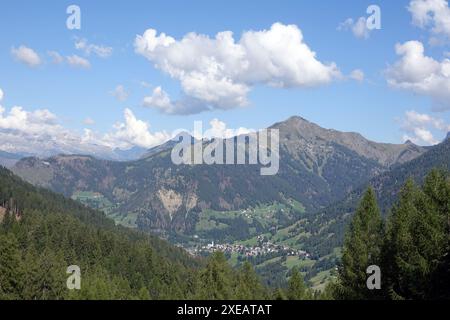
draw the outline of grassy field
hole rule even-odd
[[[201,237],[207,238],[217,230],[223,230],[233,226],[238,221],[239,225],[244,224],[243,228],[247,228],[247,240],[243,240],[242,237],[234,240],[244,241],[246,245],[256,245],[256,236],[260,235],[263,233],[270,237],[272,232],[276,232],[280,226],[287,225],[296,221],[304,211],[304,207],[299,202],[292,200],[287,200],[286,203],[276,203],[261,205],[246,209],[231,211],[217,211],[206,209],[199,214],[199,219],[195,226],[195,232]],[[296,238],[291,241],[296,241]]]
[[[118,224],[128,227],[132,228],[136,228],[137,213],[129,213],[125,214],[116,212],[116,208],[114,204],[101,194],[97,192],[83,191],[81,192],[76,192],[71,198],[84,204],[92,208],[98,209],[104,212],[107,216],[111,218]]]
[[[291,269],[294,267],[300,268],[304,267],[308,267],[308,268],[312,267],[315,263],[316,262],[315,260],[300,258],[296,256],[289,256],[283,264],[285,266],[289,269]]]
[[[310,283],[312,284],[312,289],[322,291],[325,287],[328,282],[333,280],[334,278],[335,280],[335,276],[332,275],[332,270],[324,270],[326,271],[319,272],[317,275],[310,279]]]

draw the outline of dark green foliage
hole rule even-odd
[[[377,291],[369,291],[366,286],[366,280],[367,276],[366,271],[369,266],[374,265],[379,265],[380,261],[382,244],[383,228],[382,220],[373,189],[369,188],[363,197],[350,225],[344,244],[342,260],[342,266],[339,271],[339,281],[338,286],[342,287],[339,293],[341,299],[369,299],[376,298]]]
[[[253,267],[249,262],[245,262],[237,272],[237,279],[236,287],[235,298],[241,300],[262,300],[267,298],[266,290],[261,283],[261,281],[255,271]]]
[[[391,170],[386,171],[376,176],[355,190],[351,192],[342,200],[326,208],[314,213],[311,218],[310,227],[313,235],[303,243],[310,253],[317,254],[321,256],[330,254],[334,248],[342,246],[346,229],[351,220],[351,213],[355,211],[361,198],[368,186],[372,186],[376,192],[382,216],[387,217],[389,209],[395,202],[403,185],[410,177],[418,184],[423,184],[426,176],[433,168],[437,168],[441,170],[450,171],[450,139],[447,139],[439,144],[430,148],[427,152],[416,158],[403,164],[394,166]]]
[[[352,221],[345,243],[338,283],[332,285],[334,296],[338,298],[349,299],[368,299],[373,298],[398,299],[450,299],[449,272],[450,268],[449,253],[450,225],[449,221],[450,207],[450,179],[447,173],[434,169],[424,179],[423,187],[419,188],[411,179],[406,182],[401,191],[398,201],[393,207],[387,222],[386,232],[382,233],[380,218],[376,208],[373,191],[369,190],[364,197]],[[372,264],[381,266],[382,290],[367,290],[366,285],[366,277],[363,268]],[[372,223],[361,223],[364,218]],[[363,228],[371,224],[372,228]]]
[[[101,213],[47,191],[37,189],[17,178],[5,169],[0,168],[0,206],[7,212],[0,226],[0,294],[2,299],[67,299],[71,298],[82,299],[111,299],[187,297],[192,295],[192,288],[188,287],[188,280],[192,275],[192,268],[200,265],[199,261],[188,256],[183,250],[175,248],[156,238],[116,226]],[[66,268],[70,265],[77,265],[81,267],[82,291],[70,292],[66,287]]]
[[[23,271],[22,269],[20,253],[17,241],[13,234],[3,235],[0,234],[0,300],[9,299],[15,299],[20,298],[20,294],[23,287],[22,277]]]
[[[210,299],[265,299],[268,295],[266,289],[260,282],[252,267],[245,263],[240,270],[232,270],[222,253],[213,254],[206,262],[189,256],[184,250],[174,247],[155,237],[121,227],[116,226],[100,212],[90,209],[56,194],[35,188],[16,177],[7,170],[0,167],[0,252],[0,299],[52,299],[189,299],[193,298]],[[81,290],[67,290],[66,283],[68,276],[65,271],[69,265],[78,265],[81,270]]]
[[[422,190],[416,187],[413,181],[409,180],[402,190],[398,204],[394,206],[388,226],[385,249],[386,253],[384,268],[387,272],[387,278],[390,283],[388,288],[389,294],[397,298],[426,299],[430,293],[431,277],[438,267],[447,249],[448,231],[446,223],[447,214],[446,201],[441,195],[447,193],[445,180],[439,172],[433,171],[426,179]]]
[[[301,274],[296,267],[294,267],[291,272],[291,277],[289,278],[287,291],[286,292],[286,296],[288,300],[301,300],[306,299],[308,298],[308,294],[306,286],[304,282],[304,280]]]
[[[227,263],[224,253],[218,252],[212,254],[208,260],[206,267],[200,272],[199,279],[199,289],[197,293],[199,299],[208,300],[220,300],[231,299],[233,294],[231,289],[232,285],[232,269]]]

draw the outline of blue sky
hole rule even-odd
[[[5,95],[1,102],[5,118],[13,106],[21,106],[26,112],[47,109],[58,118],[53,120],[71,132],[82,135],[84,128],[89,128],[100,137],[109,133],[111,140],[114,135],[114,123],[124,123],[124,109],[130,110],[137,120],[147,122],[151,133],[193,127],[194,120],[210,121],[217,118],[231,128],[262,128],[297,114],[324,127],[345,131],[356,131],[375,141],[402,143],[407,136],[422,144],[439,141],[445,136],[450,118],[447,106],[441,107],[439,113],[432,109],[436,100],[443,101],[449,94],[449,75],[443,75],[438,87],[440,91],[419,89],[422,79],[415,79],[413,86],[400,81],[407,75],[387,75],[386,71],[402,58],[396,53],[395,46],[413,40],[423,43],[425,55],[439,64],[444,61],[449,50],[447,30],[436,30],[439,21],[428,21],[426,25],[414,23],[409,1],[166,1],[24,1],[3,1],[0,16],[0,88]],[[212,38],[221,31],[232,31],[236,43],[244,32],[269,30],[276,21],[286,26],[295,25],[303,35],[303,43],[316,53],[315,58],[323,64],[335,63],[341,75],[337,78],[309,88],[300,85],[272,86],[263,81],[248,83],[247,106],[238,108],[220,108],[193,114],[168,114],[155,107],[143,106],[144,97],[152,96],[154,88],[161,87],[171,100],[179,100],[188,93],[178,78],[156,67],[156,61],[135,52],[135,38],[149,29],[156,29],[178,41],[191,31]],[[367,38],[359,38],[353,33],[351,23],[339,30],[339,25],[351,17],[355,21],[361,17],[367,17],[366,9],[371,3],[381,7],[381,30],[372,30]],[[66,7],[76,3],[81,9],[81,30],[66,29]],[[75,43],[83,39],[93,46],[111,48],[112,54],[106,58],[75,48]],[[16,57],[14,51],[23,46],[31,49],[40,57],[40,63],[33,67]],[[90,62],[90,68],[72,67],[66,58],[75,55]],[[117,99],[112,93],[120,84],[127,93],[127,99]],[[64,62],[57,64],[52,62],[49,51],[58,52]],[[356,69],[363,71],[364,79],[350,79],[349,75]],[[115,137],[134,143],[127,132]],[[389,77],[397,81],[397,85],[388,85]],[[96,124],[85,124],[87,118],[92,119]],[[423,135],[424,129],[434,136]]]

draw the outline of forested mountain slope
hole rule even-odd
[[[307,289],[299,272],[293,272],[287,289],[279,288],[273,291],[264,286],[250,264],[245,262],[238,270],[232,269],[222,253],[214,253],[207,260],[194,258],[181,249],[173,246],[162,240],[137,231],[117,226],[102,213],[85,207],[79,203],[43,189],[39,189],[23,181],[5,168],[0,167],[0,300],[18,299],[30,300],[51,299],[87,299],[91,300],[118,299],[227,299],[258,300],[281,296],[290,299],[308,299],[313,297],[312,292]],[[67,279],[72,274],[66,272],[69,266],[79,266],[81,274],[80,290],[67,290]]]
[[[428,173],[434,168],[440,169],[446,171],[450,171],[450,136],[441,143],[432,147],[424,154],[410,161],[381,174],[375,177],[352,192],[342,200],[320,211],[311,217],[310,225],[314,236],[307,239],[307,245],[324,253],[334,247],[342,245],[344,231],[364,192],[368,186],[372,186],[376,194],[383,216],[387,215],[387,211],[397,199],[402,186],[410,178],[420,185]]]
[[[423,153],[426,149],[410,144],[381,144],[370,141],[355,133],[346,133],[322,128],[300,117],[293,117],[270,128],[280,129],[280,170],[276,176],[260,176],[260,165],[174,165],[169,157],[172,143],[150,151],[146,157],[137,161],[119,162],[100,160],[86,156],[58,156],[43,160],[32,158],[22,159],[13,169],[15,173],[36,185],[42,186],[70,197],[82,192],[89,192],[111,204],[108,209],[111,213],[123,215],[143,230],[168,230],[184,233],[193,231],[202,211],[207,210],[225,211],[246,209],[257,205],[294,200],[300,202],[307,212],[315,212],[337,201],[369,179],[393,166],[410,160]]]
[[[37,189],[14,175],[6,169],[0,167],[0,270],[0,298],[40,299],[87,298],[112,299],[151,298],[182,298],[192,295],[190,281],[193,276],[192,269],[200,267],[200,261],[189,256],[184,250],[172,246],[157,238],[117,226],[102,213],[88,208],[63,196],[41,189]],[[66,268],[71,265],[79,265],[84,290],[73,292],[66,289]]]

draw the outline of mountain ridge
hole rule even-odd
[[[400,191],[407,179],[413,179],[418,185],[422,184],[425,177],[433,168],[450,172],[450,139],[447,139],[437,145],[433,146],[425,153],[409,162],[405,163],[374,177],[351,192],[346,197],[316,213],[315,219],[316,223],[316,227],[314,228],[317,232],[314,238],[310,240],[310,244],[318,245],[317,239],[322,239],[330,244],[322,243],[319,245],[331,249],[342,244],[344,232],[363,194],[369,185],[372,187],[376,193],[380,208],[384,217],[388,215],[387,211],[394,203],[397,199]],[[322,228],[323,224],[327,227]],[[327,254],[325,251],[321,254]]]
[[[259,165],[173,165],[170,158],[170,141],[147,156],[135,161],[121,162],[111,161],[82,156],[57,156],[46,159],[27,158],[20,161],[12,168],[15,173],[32,183],[73,197],[80,192],[98,193],[112,204],[111,211],[133,216],[135,225],[144,230],[175,230],[182,233],[193,232],[203,210],[215,210],[222,211],[244,209],[261,204],[294,200],[300,202],[307,212],[314,212],[337,201],[366,181],[391,167],[409,161],[427,150],[418,146],[406,144],[397,145],[372,142],[355,133],[346,133],[323,128],[300,117],[292,117],[268,128],[280,129],[280,170],[276,176],[260,176]]]

